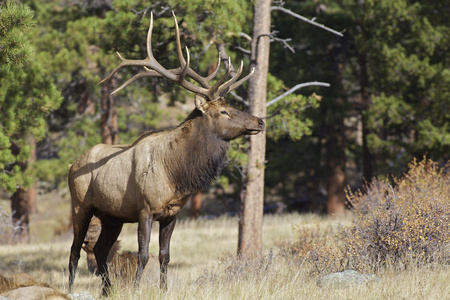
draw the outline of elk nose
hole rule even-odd
[[[264,121],[261,119],[260,120],[259,118],[258,123],[260,126],[262,130],[263,131],[264,131],[265,125]]]

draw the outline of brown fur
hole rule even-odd
[[[118,280],[129,284],[135,280],[138,262],[138,252],[123,251],[119,254],[120,246],[120,242],[119,240],[115,242],[108,255],[107,262],[110,274]],[[87,262],[88,270],[93,274],[98,275],[97,262],[93,250],[99,236],[101,229],[101,222],[95,215],[91,220],[87,234],[85,238],[85,243],[82,249],[87,253]],[[150,263],[151,269],[147,268],[144,269],[144,273],[153,273],[144,277],[154,277],[155,266],[159,264],[156,257],[150,254]]]
[[[202,96],[196,95],[196,108],[186,120],[176,128],[168,131],[142,134],[132,145],[110,145],[100,144],[87,151],[74,162],[69,171],[69,184],[72,200],[72,212],[74,235],[69,264],[69,291],[72,287],[81,248],[85,240],[85,236],[89,229],[89,223],[93,214],[100,219],[101,229],[98,240],[91,248],[97,262],[98,273],[102,276],[103,286],[103,293],[107,294],[110,284],[108,273],[108,261],[112,262],[109,253],[117,253],[117,249],[112,251],[123,224],[127,222],[138,222],[138,234],[139,252],[137,261],[136,284],[138,284],[145,266],[149,259],[148,246],[150,239],[151,226],[154,221],[160,221],[160,249],[159,256],[161,280],[160,287],[167,288],[167,265],[169,261],[169,245],[177,214],[193,194],[209,185],[211,181],[220,171],[230,140],[246,134],[256,134],[264,129],[264,122],[258,118],[249,115],[228,106],[223,99],[208,103]]]
[[[162,288],[167,288],[167,266],[170,259],[169,250],[170,240],[175,224],[176,216],[193,194],[209,185],[212,179],[219,175],[230,140],[248,134],[256,134],[264,130],[264,122],[260,119],[228,106],[223,98],[210,103],[203,96],[195,95],[196,108],[184,122],[174,129],[161,132],[143,134],[131,145],[110,145],[100,144],[88,150],[75,161],[70,168],[68,181],[72,200],[72,213],[74,236],[69,262],[69,291],[72,288],[80,253],[92,216],[97,216],[101,221],[101,232],[93,249],[103,283],[103,293],[107,294],[111,284],[108,275],[108,256],[118,237],[124,222],[138,222],[138,238],[139,250],[136,277],[137,286],[149,257],[148,249],[152,223],[157,220],[160,224],[159,242],[160,284]]]
[[[72,289],[80,253],[92,216],[97,216],[101,221],[101,231],[93,250],[97,263],[98,272],[103,281],[103,294],[107,295],[111,285],[108,274],[108,256],[121,231],[124,222],[138,222],[138,241],[139,249],[135,285],[138,286],[144,269],[149,259],[149,246],[152,222],[159,221],[159,243],[160,287],[167,289],[167,268],[170,258],[169,250],[171,237],[175,224],[177,215],[193,194],[206,187],[220,172],[230,140],[244,135],[260,133],[264,128],[264,123],[261,119],[227,106],[222,96],[236,88],[251,77],[253,72],[238,80],[242,72],[242,65],[233,77],[226,82],[230,69],[229,65],[225,75],[218,79],[217,83],[211,86],[210,82],[217,74],[219,64],[211,76],[203,77],[189,67],[189,56],[186,61],[182,55],[178,24],[174,15],[176,51],[180,64],[178,70],[167,70],[158,63],[153,56],[151,46],[151,34],[153,26],[153,14],[151,20],[147,38],[147,58],[143,60],[123,60],[102,82],[109,81],[119,69],[125,66],[144,66],[148,69],[127,81],[113,93],[117,92],[141,76],[163,76],[177,83],[186,89],[195,93],[195,108],[185,121],[176,128],[162,132],[144,133],[131,145],[96,145],[80,156],[72,165],[69,170],[68,182],[72,200],[72,215],[74,235],[69,261],[69,290]],[[186,75],[201,85],[197,86],[186,80]]]
[[[0,274],[0,295],[7,297],[9,299],[13,299],[17,300],[22,299],[26,300],[43,299],[71,299],[68,296],[50,287],[49,284],[43,282],[39,282],[29,275],[25,273],[17,273],[10,275],[4,275]]]

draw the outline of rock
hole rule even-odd
[[[68,294],[69,298],[73,300],[95,300],[93,296],[87,292],[78,292],[80,293],[76,293]]]
[[[378,277],[374,275],[370,274],[362,274],[356,271],[352,270],[345,270],[347,271],[333,273],[326,275],[322,277],[318,280],[317,284],[322,287],[328,286],[345,287],[351,285],[362,284],[366,284],[370,282],[377,281]]]
[[[25,286],[27,287],[22,287],[11,290],[4,294],[7,299],[22,300],[37,300],[46,299],[61,300],[65,300],[70,299],[66,295],[52,288],[43,286]]]

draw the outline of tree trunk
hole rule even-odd
[[[34,183],[29,189],[25,189],[22,187],[18,187],[17,191],[11,196],[11,200],[12,222],[14,227],[13,240],[14,242],[29,241],[30,234],[29,231],[29,214],[37,211],[36,204],[36,188]],[[29,160],[18,162],[19,167],[23,173],[36,159],[36,154],[35,147],[36,143],[34,138],[31,134],[25,133],[26,136],[31,149]],[[14,144],[12,146],[12,153],[17,156],[21,150],[18,145]]]
[[[88,82],[86,79],[82,79],[80,83],[78,88],[81,90],[80,98],[78,104],[78,112],[79,114],[88,115],[94,115],[95,113],[95,100],[93,96],[91,95]]]
[[[337,59],[336,78],[336,83],[338,87],[338,91],[339,97],[331,109],[335,111],[330,117],[327,133],[328,133],[327,146],[327,163],[328,171],[326,179],[327,201],[326,208],[329,215],[342,215],[345,211],[345,186],[346,182],[345,167],[346,159],[345,150],[346,144],[344,118],[345,112],[345,107],[342,83],[342,75],[343,69],[342,54],[340,54]]]
[[[342,119],[340,124],[335,123],[334,126],[337,126],[338,132],[335,132],[334,136],[330,137],[327,143],[327,148],[328,156],[327,163],[329,172],[326,179],[327,201],[326,208],[329,215],[342,215],[345,211],[345,187],[346,183],[345,166],[346,157],[345,154],[345,147],[344,124]]]
[[[19,187],[16,192],[12,195],[11,200],[12,217],[13,229],[13,242],[29,241],[29,208],[28,204],[29,200],[29,195],[28,191],[20,187]]]
[[[37,194],[36,183],[32,183],[34,184],[28,189],[28,203],[30,214],[37,213]],[[36,162],[36,141],[34,137],[30,135],[29,141],[30,141],[31,152],[30,153],[30,157],[28,161],[28,165]]]
[[[116,145],[118,142],[118,121],[115,95],[111,95],[111,92],[115,90],[116,85],[114,79],[103,84],[101,90],[101,115],[101,129],[102,143],[113,145]]]
[[[239,224],[238,255],[242,258],[249,258],[261,255],[262,247],[262,228],[264,193],[264,171],[266,136],[264,131],[258,134],[250,137],[249,162],[247,167],[244,171],[244,175],[242,181],[241,204]],[[263,118],[266,116],[266,93],[270,43],[269,37],[271,20],[270,19],[270,0],[256,0],[254,5],[253,28],[252,50],[251,59],[251,68],[255,67],[255,73],[249,81],[248,92],[248,98],[250,114]]]
[[[369,107],[369,98],[367,90],[368,81],[366,55],[364,54],[360,54],[359,57],[360,72],[361,100],[361,111],[362,133],[362,155],[363,177],[369,184],[373,176],[372,167],[372,159],[370,151],[367,144],[367,137],[369,133],[367,126],[367,114]]]
[[[189,217],[192,218],[197,219],[199,215],[200,210],[202,205],[202,197],[203,195],[202,191],[198,191],[191,199]]]

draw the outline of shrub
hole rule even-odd
[[[308,269],[317,274],[335,272],[341,270],[341,252],[338,246],[339,244],[341,230],[332,227],[322,228],[318,226],[311,226],[307,227],[300,227],[296,228],[296,240],[292,242],[287,241],[279,244],[280,254],[281,255],[288,258],[292,257],[301,264],[309,264]]]
[[[12,219],[12,214],[8,213],[0,204],[0,245],[9,244],[11,244],[17,242],[17,232],[24,228],[19,225],[14,225],[14,223]]]
[[[373,270],[383,266],[391,265],[397,267],[406,267],[412,263],[446,262],[449,256],[450,245],[450,175],[445,168],[439,168],[432,160],[424,160],[420,162],[414,161],[409,165],[409,170],[402,179],[393,179],[393,186],[386,180],[376,179],[366,189],[365,193],[359,191],[355,194],[348,193],[348,200],[354,208],[355,219],[350,227],[342,233],[344,245],[343,252],[347,268],[359,270]]]
[[[359,190],[355,193],[348,192],[347,198],[353,209],[353,219],[350,226],[343,229],[336,228],[302,227],[297,228],[296,240],[283,242],[279,246],[280,254],[285,257],[292,257],[299,260],[302,264],[311,264],[315,273],[327,273],[351,269],[364,272],[375,271],[381,267],[396,267],[405,268],[414,264],[419,265],[432,262],[441,263],[448,263],[450,258],[450,175],[448,171],[448,166],[440,168],[432,160],[424,160],[420,162],[414,160],[409,166],[409,171],[400,179],[395,178],[391,181],[380,179],[374,179],[363,191]]]

